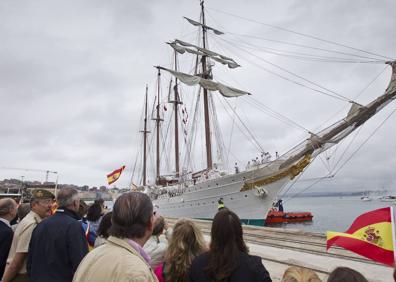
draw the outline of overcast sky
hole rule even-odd
[[[152,93],[155,88],[156,72],[153,65],[171,66],[172,50],[164,43],[175,38],[193,41],[196,28],[184,20],[183,15],[199,21],[199,0],[105,1],[0,1],[0,178],[21,178],[44,181],[45,173],[13,170],[4,168],[27,168],[58,171],[60,183],[96,186],[106,185],[106,174],[125,164],[127,169],[117,183],[119,187],[128,186],[139,142],[140,119],[146,83]],[[245,53],[235,47],[242,41],[257,47],[308,53],[315,51],[262,40],[268,39],[369,56],[368,54],[318,41],[264,25],[269,24],[396,59],[396,30],[396,1],[319,1],[315,0],[297,1],[226,1],[206,1],[207,24],[225,32],[223,39],[216,39],[210,46],[216,51],[233,58],[243,66],[237,70],[228,70],[223,66],[216,66],[218,75],[233,73],[219,80],[251,92],[254,99],[292,119],[309,130],[321,129],[333,122],[348,111],[348,103],[314,92],[273,75],[265,70],[280,71],[257,57],[263,58],[285,68],[349,98],[356,97],[377,75],[382,74],[356,100],[360,103],[365,104],[384,92],[390,77],[390,69],[381,64],[319,63],[277,56],[255,50]],[[393,155],[396,151],[396,115],[393,115],[345,165],[334,178],[316,186],[327,190],[360,189],[396,189],[396,160]],[[291,127],[258,111],[253,113],[245,98],[231,101],[266,151],[283,153],[306,138],[307,133],[295,127]],[[345,157],[349,157],[396,107],[394,102],[366,124],[348,148],[351,137],[336,150],[316,161],[303,177],[310,178],[325,175],[342,155],[344,149],[349,148]],[[231,132],[232,123],[219,103],[217,110],[226,145],[231,145],[230,163],[239,162],[241,166],[259,154],[236,128]],[[298,185],[306,188],[305,181]],[[325,56],[340,57],[329,53]]]

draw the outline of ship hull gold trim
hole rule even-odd
[[[255,180],[252,182],[246,182],[243,186],[240,191],[244,191],[253,189],[257,187],[264,186],[275,182],[281,179],[286,177],[290,177],[290,180],[292,180],[298,175],[310,164],[311,160],[311,154],[306,154],[303,159],[298,162],[298,163],[279,173],[268,177],[262,178],[264,179]]]

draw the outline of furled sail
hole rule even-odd
[[[197,55],[202,55],[200,56],[206,55],[202,52],[198,51],[192,49],[177,45],[175,42],[170,42],[166,44],[168,44],[177,52],[181,54],[184,54],[186,52]]]
[[[221,35],[225,33],[218,30],[208,26],[200,23],[200,22],[195,21],[186,17],[184,17],[189,23],[195,26],[202,26],[208,30],[212,30],[216,35]]]
[[[336,144],[346,137],[396,98],[396,61],[386,63],[392,66],[392,75],[391,80],[384,94],[380,96],[367,105],[364,106],[354,103],[345,118],[339,121],[318,133],[316,134],[311,134],[311,137],[291,150],[290,152],[286,153],[286,160],[281,164],[280,169],[285,168],[297,162],[307,155],[314,156],[328,149],[335,144]]]
[[[195,45],[187,42],[182,41],[178,39],[177,38],[174,42],[183,46],[189,47],[193,47],[203,52],[207,55],[215,56],[219,56],[221,58],[225,60],[234,61],[233,59],[223,55],[217,53],[212,51]]]
[[[346,120],[349,120],[358,114],[361,108],[362,110],[363,106],[354,102],[352,102],[352,105],[347,115]]]
[[[251,95],[249,92],[243,91],[223,84],[209,79],[205,79],[199,76],[194,75],[190,75],[185,73],[174,71],[163,67],[157,66],[158,69],[162,69],[170,73],[182,82],[190,86],[196,85],[198,84],[204,88],[210,91],[218,91],[225,97],[236,97],[244,95]]]
[[[236,68],[241,66],[237,63],[231,58],[222,55],[204,48],[176,39],[175,41],[168,43],[175,51],[181,54],[183,54],[186,52],[197,55],[210,57],[212,59],[224,65],[228,65],[229,68]],[[187,47],[191,47],[196,49],[196,50],[189,48]]]

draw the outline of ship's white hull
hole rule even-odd
[[[265,167],[208,180],[186,187],[184,191],[179,195],[171,197],[167,194],[161,196],[152,202],[158,206],[161,213],[166,216],[173,217],[184,217],[206,219],[212,219],[218,210],[218,200],[222,198],[225,206],[233,211],[239,216],[241,220],[256,222],[264,220],[268,211],[271,207],[280,190],[289,180],[287,177],[262,187],[258,187],[254,189],[243,191],[241,189],[247,179],[253,179],[274,173],[278,167],[270,166]]]

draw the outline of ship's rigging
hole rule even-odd
[[[199,171],[209,171],[221,164],[230,163],[223,151],[231,151],[225,148],[221,131],[216,116],[215,100],[219,101],[233,118],[233,125],[243,130],[248,139],[257,149],[260,154],[266,150],[241,116],[241,113],[227,98],[250,94],[250,92],[231,87],[220,81],[216,82],[213,67],[216,62],[231,69],[240,68],[239,62],[229,57],[229,53],[236,54],[245,61],[275,76],[319,94],[325,95],[351,105],[350,111],[346,119],[334,124],[318,133],[312,133],[317,131],[309,130],[293,119],[272,109],[252,96],[243,96],[237,99],[241,103],[245,103],[274,118],[309,134],[309,139],[281,156],[285,160],[280,167],[282,169],[296,162],[305,156],[309,155],[313,158],[321,152],[336,144],[362,124],[386,104],[393,100],[394,96],[383,96],[381,100],[377,100],[368,106],[363,106],[350,98],[293,72],[262,57],[260,52],[301,60],[327,62],[376,64],[388,61],[387,57],[342,45],[337,45],[362,53],[356,54],[335,50],[320,48],[257,37],[255,41],[270,41],[279,43],[283,45],[297,45],[302,48],[333,54],[337,56],[319,55],[260,46],[245,41],[246,36],[230,32],[224,32],[207,24],[205,18],[205,10],[202,0],[200,22],[186,17],[187,22],[199,28],[200,39],[196,45],[179,39],[168,42],[174,51],[174,57],[173,68],[157,66],[158,75],[156,105],[151,118],[156,122],[156,138],[151,137],[150,142],[145,134],[145,142],[150,152],[156,142],[155,180],[156,184],[168,185],[178,181],[186,175]],[[178,54],[191,54],[195,56],[195,61],[199,63],[193,69],[193,74],[189,74],[179,71]],[[171,73],[174,77],[174,82],[169,84],[167,101],[161,100],[160,78],[163,71]],[[205,143],[205,150],[201,159],[206,161],[206,165],[198,167],[192,163],[192,156],[197,150],[195,146],[197,137]],[[184,98],[194,100],[184,94],[184,88],[181,83],[194,87],[195,101],[188,111]],[[208,37],[219,46],[228,45],[226,51],[221,53],[210,50],[208,44]],[[197,128],[203,120],[205,130],[199,137]],[[170,181],[160,182],[161,175],[168,176]],[[166,113],[168,104],[173,105],[171,114]],[[169,148],[173,148],[174,157],[171,161]],[[210,91],[217,91],[224,96],[212,95]],[[388,93],[393,93],[395,85],[390,85]],[[212,151],[215,147],[217,155],[214,162]],[[184,155],[184,159],[180,168],[180,155]],[[161,170],[161,160],[165,165],[163,174]],[[231,38],[223,39],[224,34],[230,34]],[[198,106],[203,103],[203,111],[198,110]],[[276,71],[262,65],[272,66]],[[179,133],[182,143],[179,147]],[[187,121],[186,114],[191,115]],[[145,180],[143,185],[148,185]],[[323,40],[317,37],[313,39]],[[167,138],[173,135],[173,139]],[[337,43],[326,41],[332,44]],[[162,124],[164,131],[161,131]],[[149,184],[154,184],[153,180]]]

